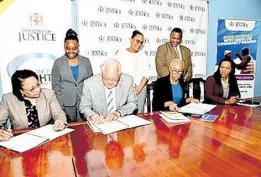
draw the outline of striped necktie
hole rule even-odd
[[[107,97],[107,109],[108,113],[112,113],[114,111],[114,107],[113,96],[112,91],[111,89]]]

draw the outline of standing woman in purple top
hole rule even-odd
[[[65,55],[57,59],[54,63],[52,70],[52,87],[55,93],[62,108],[63,108],[67,115],[68,122],[79,121],[85,120],[84,119],[83,115],[80,114],[79,109],[79,104],[81,99],[84,79],[85,80],[93,75],[91,64],[89,59],[80,55],[79,54],[79,42],[77,34],[73,29],[69,29],[66,34],[65,40],[64,41],[64,45]]]

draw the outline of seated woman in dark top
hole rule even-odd
[[[215,72],[213,76],[209,76],[206,81],[205,88],[206,93],[205,94],[205,101],[206,103],[215,104],[235,104],[240,96],[240,94],[238,86],[237,81],[234,74],[235,72],[235,67],[233,61],[227,58],[226,58],[222,60],[221,61],[216,72]]]
[[[192,98],[185,98],[185,92],[183,88],[185,86],[182,75],[183,71],[183,61],[179,59],[173,59],[170,64],[170,65],[169,69],[170,73],[168,76],[160,78],[156,81],[154,87],[153,98],[152,107],[153,111],[166,110],[174,111],[178,110],[178,107],[191,102],[200,102],[196,99]]]
[[[12,88],[13,92],[4,95],[0,104],[0,141],[7,141],[12,137],[12,133],[10,131],[4,130],[4,125],[9,118],[11,122],[12,129],[37,128],[43,126],[47,124],[52,120],[54,121],[53,129],[58,131],[59,130],[63,130],[66,126],[67,123],[65,114],[62,110],[57,99],[53,90],[47,89],[41,89],[40,82],[36,73],[30,70],[17,70],[12,76]]]

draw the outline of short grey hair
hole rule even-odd
[[[109,59],[107,60],[102,64],[100,68],[101,68],[101,72],[104,73],[105,72],[105,68],[108,64],[111,65],[115,65],[119,67],[119,73],[121,73],[121,65],[119,61],[115,59]]]
[[[184,61],[178,58],[173,58],[175,59],[172,59],[169,65],[171,68],[171,65],[174,65],[172,64],[177,62],[182,64],[182,69],[184,69]]]

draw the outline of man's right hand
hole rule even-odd
[[[104,117],[99,115],[100,114],[95,113],[97,114],[95,114],[91,116],[90,117],[90,118],[94,125],[95,124],[99,124],[104,123]]]
[[[11,132],[1,129],[0,130],[0,141],[8,141],[12,136],[13,138],[13,134]]]

